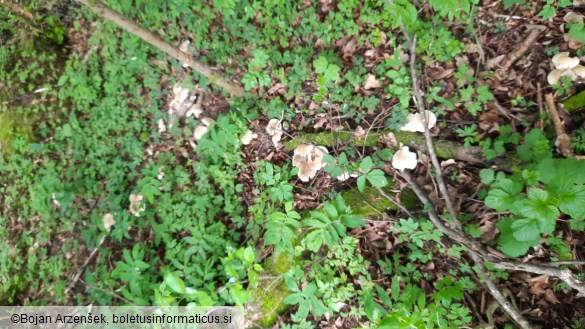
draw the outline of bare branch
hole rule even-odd
[[[427,150],[430,156],[435,171],[436,177],[440,192],[444,199],[448,210],[454,222],[457,229],[461,231],[464,229],[457,218],[457,214],[453,205],[444,181],[441,167],[438,160],[433,144],[432,137],[429,130],[427,118],[424,111],[426,110],[422,93],[418,85],[415,62],[416,58],[416,35],[412,39],[410,59],[411,76],[414,96],[416,105],[420,114],[424,129],[424,134],[427,146]]]
[[[505,312],[512,317],[513,320],[517,323],[519,327],[524,328],[531,328],[531,326],[528,322],[520,313],[517,308],[512,305],[493,281],[490,277],[488,271],[485,267],[483,263],[483,259],[479,255],[473,251],[468,252],[478,268],[478,275],[484,282],[491,294],[497,301]]]
[[[155,47],[192,68],[204,76],[208,78],[210,83],[216,84],[226,90],[231,96],[239,96],[243,95],[244,91],[242,87],[229,81],[223,77],[217,74],[208,66],[194,59],[194,57],[181,51],[155,35],[139,26],[134,22],[114,11],[99,1],[83,0],[78,0],[98,14],[111,21]]]
[[[574,289],[585,295],[585,283],[577,278],[569,269],[559,269],[555,267],[537,264],[524,263],[499,261],[500,262],[493,262],[493,264],[496,268],[508,270],[521,271],[537,274],[543,275],[547,275],[558,278]]]

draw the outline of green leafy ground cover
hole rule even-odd
[[[401,202],[414,213],[411,218],[386,201],[376,188],[403,190],[388,163],[396,149],[378,140],[385,132],[400,129],[413,106],[407,42],[401,28],[418,39],[417,56],[422,67],[453,71],[442,78],[425,79],[426,100],[438,117],[473,120],[475,125],[455,124],[441,118],[441,157],[448,159],[454,144],[478,145],[490,161],[513,151],[517,161],[513,168],[480,169],[476,166],[449,168],[451,186],[468,198],[485,200],[479,208],[500,214],[497,238],[492,237],[480,212],[461,208],[470,236],[483,239],[509,257],[519,257],[543,247],[548,258],[564,260],[582,256],[582,251],[566,241],[585,230],[585,184],[582,180],[583,162],[555,157],[553,135],[532,129],[534,117],[525,116],[517,126],[500,125],[496,133],[485,128],[494,90],[481,79],[495,75],[487,69],[473,71],[477,60],[468,49],[478,37],[476,22],[482,7],[475,1],[344,1],[325,2],[213,0],[200,3],[111,0],[107,5],[175,45],[190,40],[189,52],[243,84],[246,94],[232,101],[230,112],[215,117],[208,133],[193,146],[193,130],[201,122],[193,117],[178,120],[164,132],[157,128],[159,120],[168,121],[168,103],[174,83],[203,88],[210,99],[226,97],[200,75],[82,7],[70,6],[67,11],[35,1],[16,4],[36,15],[34,21],[0,6],[2,46],[0,53],[0,145],[0,303],[19,305],[93,304],[106,305],[246,305],[252,325],[288,328],[340,327],[421,328],[473,327],[493,319],[476,308],[482,290],[463,248],[449,244],[425,217],[425,206],[412,201],[412,192],[401,191]],[[335,136],[334,131],[348,138],[327,138],[329,151],[324,170],[311,183],[300,182],[290,162],[291,150],[310,136]],[[275,149],[267,137],[244,146],[240,138],[248,128],[262,134],[270,118],[284,119],[288,149]],[[569,5],[550,1],[536,4],[532,19],[549,19]],[[506,1],[497,8],[505,13],[534,5],[523,1]],[[520,96],[508,103],[534,113],[539,110]],[[552,307],[547,312],[560,316],[557,325],[579,320]],[[345,172],[359,173],[344,183],[334,180]],[[358,126],[373,134],[362,139],[354,133]],[[574,149],[582,153],[579,142],[584,132],[577,131]],[[569,35],[580,38],[578,23],[570,27]],[[493,272],[504,283],[508,273]],[[111,216],[116,223],[110,227],[104,219]],[[403,144],[423,142],[407,137]],[[500,316],[499,325],[511,321]],[[569,83],[563,90],[575,90]]]

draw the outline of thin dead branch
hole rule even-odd
[[[528,35],[515,51],[509,54],[501,65],[498,71],[498,75],[503,77],[507,75],[509,70],[511,66],[525,54],[532,45],[538,38],[542,32],[540,28],[532,27],[529,32]]]
[[[34,20],[34,16],[31,12],[20,6],[7,0],[0,0],[0,4],[2,4],[6,6],[12,11],[31,20]]]
[[[432,137],[429,129],[425,112],[424,100],[420,89],[418,85],[416,69],[416,36],[412,37],[410,65],[414,99],[422,120],[424,129],[424,133],[429,155],[435,171],[440,193],[444,199],[456,228],[456,230],[449,229],[439,217],[434,207],[424,192],[406,170],[402,173],[419,198],[422,202],[431,205],[429,215],[434,225],[442,232],[447,235],[452,239],[470,248],[469,253],[471,257],[478,269],[478,274],[485,284],[492,295],[506,312],[517,324],[521,328],[527,329],[531,327],[527,320],[521,315],[517,308],[513,307],[490,277],[489,273],[484,266],[482,256],[481,258],[475,250],[484,255],[483,248],[471,239],[464,235],[463,226],[458,219],[457,215],[444,181],[440,164],[433,146]]]
[[[99,1],[83,0],[78,1],[92,9],[96,13],[113,22],[127,31],[137,36],[141,39],[193,69],[209,79],[210,83],[218,85],[228,92],[232,96],[239,96],[243,95],[244,91],[240,85],[230,82],[225,78],[215,73],[212,68],[198,61],[192,56],[181,51],[150,32],[140,27],[134,22],[114,11]]]
[[[430,156],[434,168],[439,189],[443,197],[448,210],[458,230],[462,230],[463,228],[457,220],[457,214],[453,205],[444,181],[441,168],[433,144],[432,137],[429,130],[427,118],[424,111],[426,110],[422,93],[418,85],[417,73],[415,64],[416,54],[416,35],[412,39],[410,59],[410,63],[412,83],[415,102],[421,117],[423,123],[425,140],[427,145],[427,150]]]
[[[558,150],[563,156],[567,157],[571,157],[575,155],[571,147],[571,142],[570,137],[566,134],[563,123],[561,120],[555,104],[553,95],[549,93],[545,95],[545,103],[547,112],[552,120],[553,124],[557,137],[555,143]]]
[[[496,285],[491,279],[489,273],[483,263],[483,258],[485,254],[482,247],[478,243],[458,232],[447,227],[439,217],[434,206],[426,194],[410,174],[405,169],[401,174],[415,193],[419,199],[429,207],[429,218],[437,229],[451,239],[469,248],[469,253],[476,266],[478,267],[478,274],[481,279],[486,285],[491,294],[501,306],[519,326],[521,328],[532,328],[527,321],[520,313],[506,298]]]

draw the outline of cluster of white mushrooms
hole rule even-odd
[[[328,150],[322,146],[316,146],[312,144],[302,143],[295,149],[292,164],[299,169],[298,174],[299,179],[304,182],[307,182],[315,177],[318,171],[324,168],[326,164],[323,159],[325,154],[328,154]]]
[[[435,114],[433,112],[426,110],[422,115],[419,113],[409,114],[407,117],[407,124],[400,128],[402,131],[419,132],[424,132],[425,130],[422,116],[424,115],[428,129],[433,128],[436,124],[437,119]],[[400,148],[394,155],[392,159],[392,165],[395,169],[402,170],[415,168],[417,164],[417,157],[416,153],[410,151],[408,146],[403,146],[401,144]]]
[[[307,182],[314,178],[318,172],[325,167],[324,156],[329,153],[326,147],[308,143],[301,143],[294,151],[292,163],[294,167],[298,168],[298,176],[301,181]],[[425,111],[422,115],[419,113],[409,114],[407,117],[407,122],[401,129],[402,131],[419,132],[424,132],[425,129],[422,116],[424,115],[428,129],[432,128],[436,125],[437,119],[435,114],[430,111]],[[414,169],[417,164],[417,157],[416,153],[410,151],[408,146],[402,146],[394,155],[391,162],[393,167],[399,170]],[[265,129],[275,147],[278,147],[279,143],[282,138],[283,134],[282,120],[276,119],[271,119]],[[246,145],[250,144],[252,140],[256,139],[259,135],[248,129],[241,138],[242,144]],[[335,178],[340,181],[344,181],[352,177],[357,177],[358,173],[350,173],[346,171]],[[203,128],[198,128],[203,132]],[[204,124],[208,125],[204,120]]]
[[[570,57],[568,52],[562,52],[557,54],[552,58],[552,62],[555,68],[555,69],[550,72],[547,77],[547,81],[552,85],[558,83],[561,78],[565,76],[570,76],[572,81],[585,79],[585,67],[580,64],[580,59],[577,57]]]

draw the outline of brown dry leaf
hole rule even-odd
[[[368,90],[371,89],[379,88],[381,85],[381,83],[377,80],[375,75],[373,74],[368,74],[364,85],[364,89]]]
[[[445,69],[441,67],[431,67],[427,72],[428,77],[432,79],[433,80],[438,80],[443,79],[449,77],[453,74],[454,70],[455,69]]]
[[[544,296],[545,300],[547,300],[549,303],[556,304],[560,303],[553,291],[550,289],[546,289]]]
[[[495,238],[496,234],[496,224],[492,221],[490,220],[486,220],[482,226],[480,226],[480,230],[481,229],[483,233],[481,237],[482,241],[486,242],[491,241]]]
[[[344,59],[350,58],[354,53],[357,48],[358,43],[357,42],[356,38],[352,38],[343,46],[342,51],[342,55]]]

